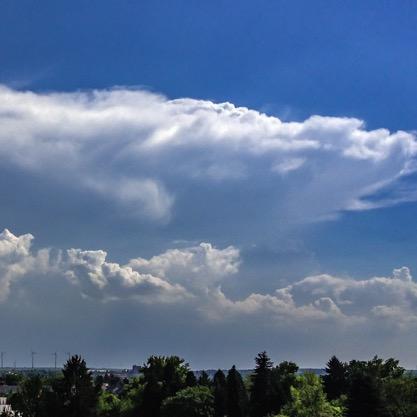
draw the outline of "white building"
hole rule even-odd
[[[15,415],[10,405],[8,404],[7,403],[7,398],[5,397],[0,397],[0,416],[5,412],[9,414],[7,415],[13,416]]]

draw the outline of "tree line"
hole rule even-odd
[[[13,409],[24,417],[251,417],[417,417],[417,378],[400,366],[398,361],[391,358],[386,360],[376,357],[368,361],[352,360],[346,364],[334,356],[328,361],[324,375],[318,376],[312,373],[300,374],[296,363],[284,361],[275,366],[265,351],[255,357],[255,369],[244,379],[234,365],[226,374],[219,369],[211,379],[204,370],[198,378],[183,359],[176,356],[151,356],[141,368],[140,376],[130,379],[122,379],[113,375],[98,376],[94,379],[85,362],[80,356],[75,355],[68,360],[60,375],[46,377],[34,374],[23,378],[19,383],[19,390],[8,397]]]

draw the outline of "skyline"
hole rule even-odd
[[[154,354],[175,354],[185,357],[194,369],[249,367],[256,352],[267,350],[274,361],[292,360],[304,367],[322,367],[334,352],[343,359],[368,359],[374,355],[398,357],[406,368],[417,368],[417,282],[416,186],[417,54],[417,4],[411,1],[330,2],[322,1],[241,1],[238,8],[222,0],[207,3],[198,1],[77,1],[66,3],[4,0],[0,5],[0,233],[0,314],[3,319],[0,351],[15,352],[17,363],[23,363],[28,346],[35,351],[81,352],[91,366],[127,367]]]

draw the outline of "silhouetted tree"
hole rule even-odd
[[[163,391],[163,387],[158,381],[155,376],[151,375],[146,378],[145,386],[143,392],[143,398],[142,403],[140,407],[140,412],[143,417],[159,417],[160,413],[160,407],[165,397]]]
[[[190,370],[190,371],[187,372],[185,381],[185,385],[188,387],[192,387],[197,385],[197,379],[195,376],[194,372]]]
[[[60,408],[60,417],[89,417],[95,415],[99,392],[99,388],[94,385],[93,380],[84,360],[79,355],[74,355],[68,360],[63,369],[63,379],[56,382],[54,389],[58,397]]]
[[[384,406],[382,391],[382,387],[379,380],[365,372],[360,372],[356,371],[354,375],[352,375],[350,383],[350,388],[347,401],[347,417],[380,417]]]
[[[214,417],[224,417],[227,413],[227,387],[226,378],[224,374],[220,369],[215,374],[213,378],[214,402]]]
[[[256,364],[255,369],[251,377],[250,402],[250,413],[251,417],[264,417],[273,411],[272,400],[271,371],[273,364],[266,352],[265,351],[258,354],[255,359]]]
[[[342,362],[334,355],[327,363],[326,370],[326,375],[323,376],[324,388],[327,395],[328,399],[333,400],[339,398],[342,394],[346,394],[348,389],[347,368],[347,364]]]
[[[198,380],[198,385],[209,387],[211,387],[212,383],[212,382],[210,379],[208,374],[203,370]]]
[[[19,391],[15,394],[11,396],[11,404],[14,410],[26,417],[38,417],[42,415],[43,382],[40,376],[36,375],[32,375],[22,381],[19,388]]]
[[[283,406],[285,406],[291,399],[291,387],[297,387],[297,373],[299,368],[295,363],[291,362],[284,361],[282,362],[271,370],[272,404],[273,412],[276,413],[280,412]]]
[[[248,402],[248,398],[246,390],[241,376],[239,372],[237,371],[234,365],[229,371],[226,379],[227,385],[227,412],[228,417],[245,417],[247,414]]]
[[[358,361],[354,360],[350,362],[347,368],[348,382],[349,386],[347,402],[347,413],[348,417],[357,417],[361,416],[374,417],[386,417],[387,404],[385,392],[385,388],[389,382],[403,377],[404,373],[404,369],[399,366],[399,362],[391,358],[385,361],[375,356],[371,361]]]
[[[180,390],[186,387],[186,379],[189,369],[188,364],[182,359],[176,356],[151,356],[148,360],[146,364],[142,367],[143,379],[145,386],[143,392],[142,406],[140,408],[143,417],[159,417],[160,413],[160,407],[163,400],[174,395]]]

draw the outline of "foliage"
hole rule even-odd
[[[227,391],[227,413],[228,417],[244,417],[247,415],[248,405],[248,396],[241,376],[234,365],[229,371],[226,379]]]
[[[203,371],[198,381],[184,360],[176,356],[151,356],[142,368],[142,373],[136,378],[126,379],[110,374],[98,377],[94,382],[84,360],[78,356],[73,356],[65,365],[61,374],[20,374],[13,380],[20,380],[17,392],[9,396],[9,401],[16,412],[23,417],[229,417],[265,417],[273,415],[281,417],[372,417],[417,417],[417,379],[404,371],[397,360],[391,358],[386,360],[376,357],[368,361],[353,360],[345,364],[334,356],[327,363],[325,375],[321,378],[313,374],[298,375],[298,366],[291,362],[282,362],[274,367],[265,351],[256,356],[254,372],[246,378],[247,388],[235,366],[228,371],[227,376],[219,369],[212,379]]]
[[[115,417],[120,415],[121,409],[121,405],[122,401],[115,395],[111,393],[107,392],[102,392],[99,397],[98,402],[97,409],[97,413],[98,417]]]
[[[161,405],[164,399],[175,395],[180,390],[186,387],[186,381],[189,371],[189,367],[184,360],[176,356],[151,356],[142,368],[144,386],[142,402],[140,408],[143,417],[159,417]]]
[[[195,387],[188,387],[180,391],[174,396],[167,398],[163,403],[161,409],[161,416],[166,417],[214,417],[214,398],[209,388],[205,386],[197,386]]]
[[[291,387],[291,402],[286,405],[283,410],[284,415],[288,415],[290,417],[341,417],[343,414],[343,408],[339,405],[331,404],[326,398],[320,378],[310,372],[306,374],[298,377],[298,387]]]
[[[328,361],[326,369],[326,374],[323,378],[325,391],[327,396],[330,400],[334,400],[338,398],[342,395],[347,393],[348,387],[348,369],[347,364],[342,362],[335,356],[334,356]]]
[[[215,417],[224,417],[227,412],[227,384],[225,374],[219,369],[215,374],[213,378],[214,405],[214,413]]]
[[[347,417],[361,417],[365,415],[369,417],[385,417],[388,409],[386,394],[387,387],[395,381],[404,377],[404,369],[399,366],[399,362],[391,358],[385,361],[375,356],[371,361],[358,361],[354,360],[349,363],[347,372],[348,376],[349,390],[347,398]]]
[[[211,387],[212,383],[212,382],[210,379],[208,374],[204,371],[203,370],[198,380],[198,385],[209,387]]]
[[[271,370],[271,378],[272,400],[272,408],[274,413],[280,412],[283,407],[291,400],[291,387],[297,387],[297,373],[299,368],[295,363],[291,362],[284,361],[282,362]]]
[[[186,375],[185,384],[188,387],[192,387],[197,385],[197,379],[193,371],[189,370]]]
[[[36,417],[41,416],[42,404],[43,388],[44,390],[43,382],[40,376],[36,375],[32,375],[25,379],[21,382],[19,392],[11,396],[10,401],[13,409],[21,414],[25,417]]]
[[[272,398],[271,369],[272,371],[273,363],[265,351],[258,354],[255,359],[256,367],[251,377],[250,402],[250,413],[251,417],[263,417],[273,411]]]
[[[17,385],[21,382],[23,378],[21,374],[14,372],[7,372],[4,377],[4,381],[6,385],[10,385],[12,386]]]
[[[98,399],[98,389],[93,383],[92,377],[90,372],[87,368],[85,361],[79,355],[74,355],[68,360],[63,369],[63,378],[55,383],[53,388],[58,397],[60,412],[59,416],[66,417],[85,417],[94,416]]]

